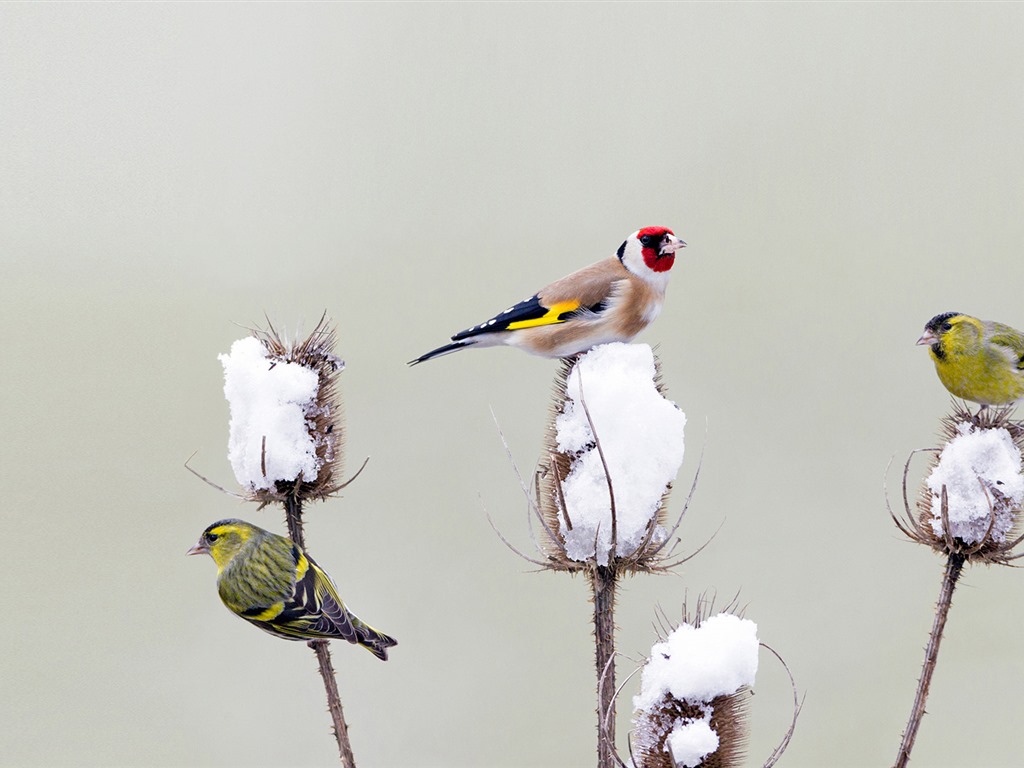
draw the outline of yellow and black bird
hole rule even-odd
[[[1004,324],[981,320],[961,313],[947,312],[935,316],[925,325],[924,332],[917,341],[917,345],[928,345],[939,379],[949,392],[956,396],[985,406],[1010,404],[1024,398],[1024,333]]]
[[[367,625],[345,607],[331,578],[291,540],[238,519],[225,519],[209,525],[187,554],[210,554],[218,568],[217,587],[222,601],[232,612],[273,635],[292,640],[343,639],[362,646],[382,660],[387,660],[388,648],[397,644],[396,640]]]

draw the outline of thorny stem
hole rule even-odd
[[[616,585],[616,574],[614,568],[607,566],[596,566],[591,573],[594,609],[594,633],[595,637],[598,707],[598,768],[612,768],[616,767],[615,752],[615,673],[614,608]]]
[[[348,728],[344,716],[329,648],[329,640],[314,640],[306,642],[316,655],[328,702],[328,709],[332,718],[334,734],[337,742],[341,763],[344,768],[355,768],[355,762],[348,734]],[[302,522],[302,501],[294,492],[285,498],[285,513],[289,536],[301,549],[305,550]]]
[[[327,693],[328,707],[333,722],[335,735],[338,745],[341,762],[345,768],[355,768],[355,762],[348,734],[347,724],[345,720],[329,649],[329,640],[315,640],[307,643],[315,652],[324,686]]]
[[[934,621],[926,651],[924,663],[909,721],[902,740],[894,768],[904,768],[908,763],[920,724],[925,712],[925,705],[933,673],[936,666],[938,653],[946,621],[952,602],[952,595],[966,559],[966,554],[959,552],[950,552],[936,609]]]
[[[289,537],[300,549],[305,550],[304,537],[302,521],[302,501],[293,492],[288,495],[285,500],[285,514]]]

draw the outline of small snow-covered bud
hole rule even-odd
[[[738,765],[742,758],[746,738],[745,703],[747,690],[753,685],[757,669],[759,645],[755,623],[728,613],[721,613],[693,624],[684,623],[672,631],[665,640],[654,645],[649,659],[643,669],[640,694],[634,698],[634,749],[640,768],[721,768]]]

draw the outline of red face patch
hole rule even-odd
[[[654,272],[664,272],[670,270],[674,264],[675,254],[671,253],[660,256],[658,247],[642,247],[642,255],[646,266]],[[659,242],[665,234],[674,234],[669,228],[653,226],[641,229],[637,234],[637,239],[648,237],[656,238]]]
[[[643,248],[642,253],[644,261],[648,268],[655,272],[664,272],[669,270],[673,266],[675,257],[674,253],[659,256],[656,248]]]

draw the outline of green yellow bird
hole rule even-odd
[[[948,312],[934,316],[925,326],[924,332],[917,341],[917,345],[928,345],[940,381],[953,395],[985,406],[1010,404],[1024,398],[1024,333],[1004,324],[982,320],[960,313]]]
[[[340,638],[362,646],[382,660],[387,660],[387,649],[397,644],[395,640],[364,623],[345,607],[331,578],[291,540],[238,519],[226,519],[210,524],[187,554],[210,554],[218,568],[218,592],[224,604],[234,613],[273,635],[292,640],[311,640]]]

